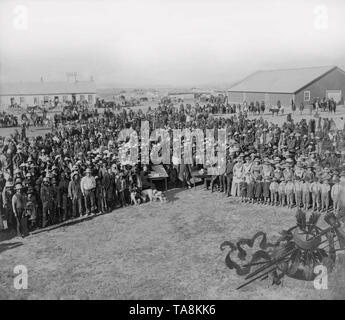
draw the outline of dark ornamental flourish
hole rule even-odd
[[[345,232],[341,229],[341,225],[337,217],[332,213],[328,213],[324,219],[327,223],[328,227],[322,230],[317,224],[321,215],[314,212],[310,215],[308,220],[305,212],[298,208],[296,216],[296,225],[289,229],[280,232],[280,237],[273,243],[267,241],[266,233],[259,231],[250,239],[241,239],[236,242],[226,241],[222,243],[220,247],[223,252],[227,248],[230,248],[225,258],[225,263],[228,268],[235,271],[240,276],[245,276],[246,282],[236,289],[240,289],[257,280],[263,280],[268,278],[272,278],[272,284],[279,285],[283,277],[287,276],[298,280],[313,281],[318,274],[314,274],[315,266],[322,265],[327,268],[328,273],[332,272],[336,261],[336,252],[345,249]],[[260,249],[254,252],[249,260],[247,250],[254,247],[257,243]],[[235,254],[238,258],[234,260]],[[237,263],[238,259],[241,263]]]

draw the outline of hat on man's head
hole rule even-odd
[[[17,183],[21,183],[22,182],[21,178],[16,178],[15,181],[15,185]]]
[[[20,190],[24,187],[20,184],[16,184],[15,186],[15,190]]]
[[[78,171],[73,171],[71,174],[71,178],[75,177],[74,176],[79,174]]]

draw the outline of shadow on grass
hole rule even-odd
[[[180,188],[176,188],[168,190],[165,194],[168,202],[174,202],[179,199],[178,194],[187,190],[188,190],[186,187],[178,187]],[[193,188],[190,189],[190,192],[195,192],[195,189]]]
[[[45,228],[34,230],[36,231],[31,232],[31,236],[32,235],[44,232],[50,231],[64,227],[80,223],[86,221],[91,220],[101,215],[104,215],[112,213],[114,211],[109,211],[111,212],[108,212],[100,214],[93,214],[88,216],[84,216],[86,215],[73,219],[67,220],[61,223],[52,225]]]
[[[0,243],[0,254],[5,251],[8,250],[15,248],[16,248],[23,245],[23,243],[19,242],[15,242],[11,243]]]
[[[15,230],[11,230],[7,229],[8,230],[0,230],[0,242],[7,241],[12,239],[16,237],[17,235],[16,231]]]

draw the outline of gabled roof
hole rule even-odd
[[[231,87],[228,91],[233,92],[251,92],[274,93],[295,93],[304,87],[312,83],[323,76],[337,68],[334,66],[324,66],[322,67],[316,67],[293,69],[287,69],[263,71],[259,71],[249,76],[240,82]]]
[[[0,95],[42,95],[65,94],[69,94],[96,93],[96,84],[92,81],[85,81],[69,82],[40,82],[6,83],[0,83]]]

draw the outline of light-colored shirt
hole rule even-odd
[[[294,184],[295,192],[301,192],[302,190],[303,183],[299,181],[295,181]]]
[[[338,196],[339,196],[341,190],[341,186],[340,183],[337,183],[333,185],[331,189],[331,196],[332,200],[338,200]]]
[[[81,190],[84,195],[84,193],[85,191],[95,189],[96,187],[96,181],[94,177],[88,177],[86,176],[81,179]]]
[[[285,191],[288,195],[289,194],[294,192],[294,184],[292,182],[288,182],[285,187]]]
[[[278,187],[278,191],[280,194],[284,194],[285,192],[286,184],[285,182],[281,182]]]
[[[243,170],[243,164],[239,163],[237,163],[234,165],[233,172],[234,176],[233,178],[235,183],[237,183],[241,182],[242,178]]]
[[[330,190],[330,185],[328,184],[323,183],[321,186],[321,193],[323,194],[327,194]]]
[[[310,187],[310,183],[308,182],[304,182],[302,185],[302,191],[305,193],[307,193],[311,191]]]
[[[279,187],[278,183],[274,181],[274,182],[271,183],[269,188],[271,192],[276,192],[278,191],[278,187]]]
[[[317,193],[321,192],[321,183],[317,182],[313,182],[312,184],[311,182],[310,189],[313,194],[319,194]]]

